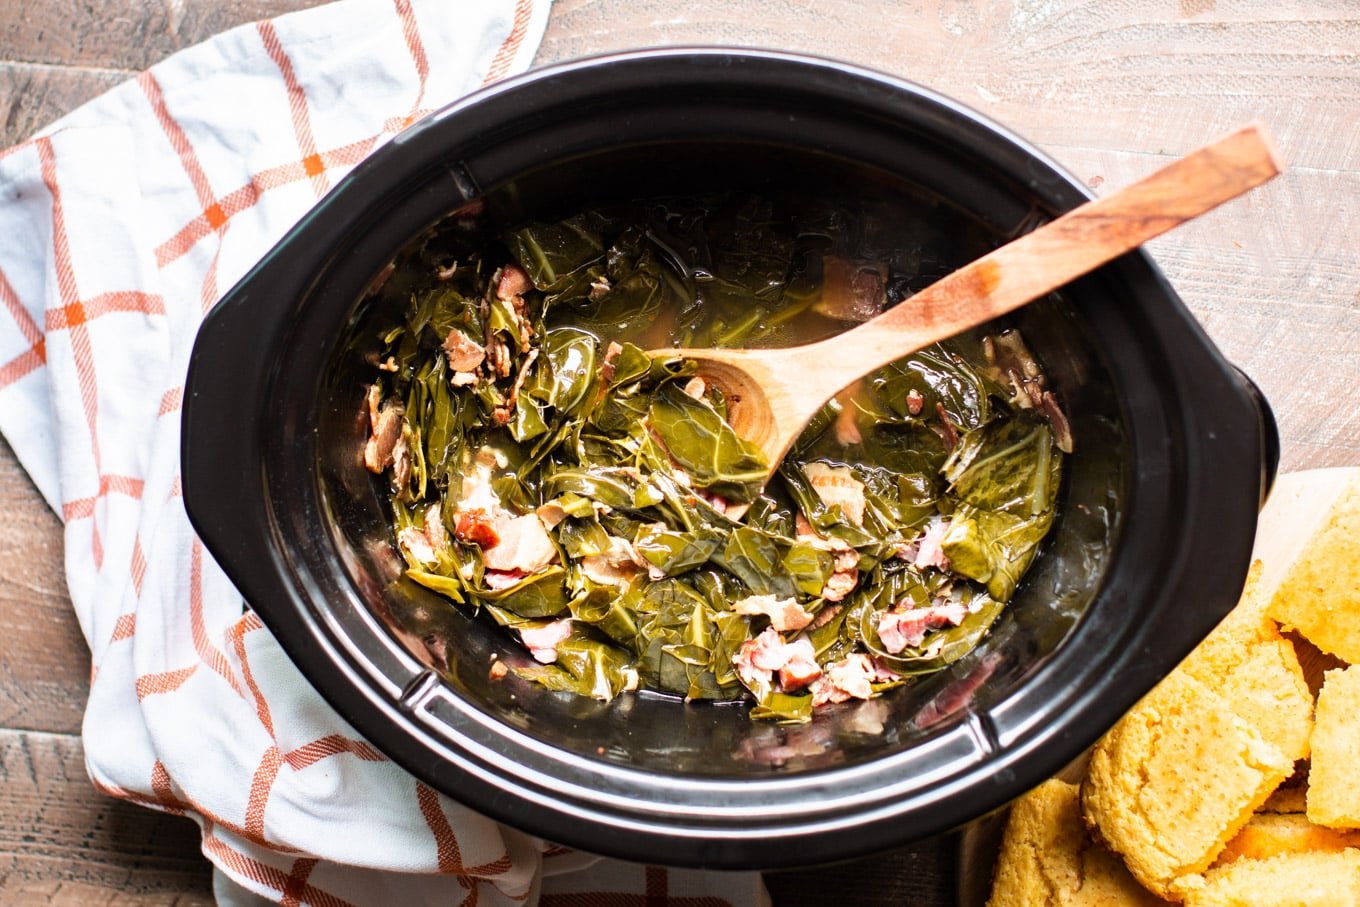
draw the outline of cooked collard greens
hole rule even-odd
[[[411,578],[464,607],[479,609],[514,634],[531,656],[510,670],[548,688],[604,699],[645,688],[697,700],[750,699],[752,717],[802,723],[820,705],[873,696],[956,661],[979,643],[1011,597],[1052,524],[1070,430],[1034,358],[1017,333],[954,338],[881,369],[841,395],[814,420],[767,486],[762,454],[727,425],[724,399],[683,360],[650,357],[644,350],[672,346],[756,346],[808,341],[872,316],[904,295],[897,261],[844,240],[844,215],[830,208],[786,211],[767,199],[726,197],[588,212],[553,223],[534,223],[475,243],[436,232],[395,263],[379,302],[399,313],[382,335],[367,401],[370,429],[364,465],[388,481],[395,538]]]

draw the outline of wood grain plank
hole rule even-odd
[[[68,735],[0,730],[0,826],[0,903],[103,904],[131,904],[158,905],[211,903],[207,865],[199,851],[199,830],[190,820],[161,814],[98,794],[85,776],[83,751],[78,740]]]
[[[1293,167],[1272,183],[1149,244],[1149,250],[1183,300],[1224,354],[1259,385],[1274,409],[1282,437],[1282,471],[1360,464],[1360,409],[1349,404],[1360,369],[1360,272],[1355,265],[1355,236],[1360,235],[1360,173]],[[1069,169],[1083,179],[1106,186],[1123,186],[1165,162],[1165,156],[1059,146],[1049,150]]]
[[[30,63],[140,71],[182,48],[236,25],[319,4],[319,0],[80,0],[3,0],[0,4],[0,45],[5,59]]]
[[[1295,164],[1355,169],[1360,163],[1360,109],[1353,100],[1360,92],[1360,21],[1353,5],[1316,0],[1296,0],[1219,3],[1214,0],[1047,0],[1036,2],[931,0],[869,4],[854,0],[756,0],[744,3],[704,0],[679,6],[665,0],[634,0],[624,8],[615,0],[558,0],[537,61],[555,61],[618,48],[694,44],[766,46],[819,54],[879,69],[935,88],[1001,121],[1030,140],[1042,144],[1078,144],[1130,151],[1184,154],[1256,116],[1266,120],[1284,143],[1293,145]]]
[[[71,110],[130,77],[131,73],[105,69],[73,69],[4,61],[0,61],[0,149],[16,144]]]
[[[72,610],[65,584],[61,524],[36,491],[7,444],[0,441],[0,543],[0,727],[72,733],[78,732],[88,690],[89,652]]]

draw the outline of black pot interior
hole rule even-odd
[[[1022,310],[1004,324],[1018,327],[1047,367],[1052,385],[1072,419],[1077,451],[1069,460],[1060,516],[1041,556],[997,626],[978,649],[948,669],[879,699],[824,709],[809,725],[790,727],[751,722],[740,704],[694,704],[643,692],[604,703],[550,691],[509,675],[493,681],[487,672],[493,657],[514,665],[529,657],[487,617],[474,616],[404,578],[378,480],[363,469],[356,453],[364,444],[363,393],[371,378],[379,324],[398,317],[380,295],[354,294],[352,313],[323,377],[315,412],[315,469],[328,537],[359,600],[407,650],[485,718],[580,758],[667,775],[743,778],[785,776],[853,765],[907,750],[1010,697],[1058,651],[1099,591],[1120,530],[1130,456],[1116,384],[1081,312],[1129,294],[1129,288],[1097,274]],[[821,193],[874,213],[917,269],[914,290],[1035,226],[1054,213],[1024,176],[987,168],[953,149],[923,145],[908,150],[893,170],[792,143],[705,140],[653,142],[605,148],[510,174],[500,160],[501,179],[479,194],[486,204],[477,229],[493,232],[530,220],[552,218],[613,202],[734,188],[766,195]],[[419,191],[447,195],[447,211],[462,205],[472,174],[462,171],[455,180],[433,181]],[[386,235],[389,256],[408,236]],[[357,639],[365,633],[358,620],[345,632]]]

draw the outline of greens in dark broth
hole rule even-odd
[[[764,488],[764,457],[725,423],[725,401],[682,360],[650,358],[644,350],[665,347],[790,345],[831,334],[908,298],[918,273],[876,245],[871,231],[834,205],[727,194],[597,209],[488,236],[457,216],[399,257],[376,293],[392,319],[383,331],[367,398],[369,426],[364,465],[388,482],[395,539],[412,579],[464,607],[480,609],[515,635],[533,658],[489,666],[558,690],[604,699],[643,688],[699,700],[751,699],[753,717],[800,723],[825,704],[867,698],[947,666],[977,646],[1009,601],[1053,522],[1071,432],[1038,364],[1016,331],[954,338],[881,368],[824,408]]]

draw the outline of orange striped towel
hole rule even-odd
[[[190,531],[179,494],[179,411],[188,355],[203,313],[359,160],[424,113],[529,65],[547,19],[547,0],[346,0],[232,30],[157,65],[0,156],[0,428],[46,499],[65,521],[67,578],[72,600],[93,655],[93,682],[83,730],[88,769],[100,790],[197,821],[220,903],[509,905],[526,904],[748,905],[764,897],[757,874],[715,874],[624,864],[557,848],[481,817],[418,782],[358,736],[305,682]]]

